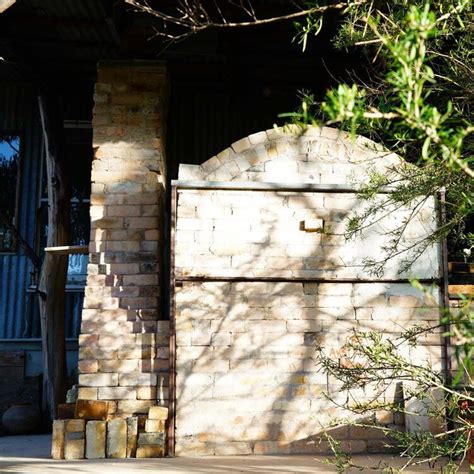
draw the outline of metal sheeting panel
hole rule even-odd
[[[20,195],[18,210],[18,229],[28,241],[30,245],[34,246],[36,231],[36,219],[39,200],[43,145],[35,95],[29,85],[0,83],[0,130],[19,132],[21,136]],[[19,251],[13,254],[0,254],[0,338],[28,338],[40,336],[38,304],[36,293],[27,291],[31,281],[32,265],[28,259]],[[67,337],[77,337],[83,294],[79,292],[66,294],[66,329]]]
[[[252,133],[271,128],[278,120],[278,113],[295,108],[288,103],[288,97],[279,97],[278,100],[265,97],[244,89],[237,91],[231,90],[227,86],[216,83],[212,87],[176,81],[171,84],[171,94],[169,106],[167,141],[168,177],[175,180],[178,175],[178,167],[180,163],[193,164],[200,164],[207,160],[215,154],[221,152],[233,142]]]
[[[84,292],[73,291],[71,292],[66,292],[65,303],[65,315],[66,319],[65,324],[65,333],[67,338],[77,338],[80,333],[80,327],[82,307],[83,306]],[[36,293],[32,292],[26,295],[25,299],[27,307],[26,312],[26,316],[24,322],[22,337],[33,338],[37,338],[41,336],[41,334],[38,299]]]
[[[19,132],[21,137],[20,193],[18,212],[18,229],[32,246],[35,233],[36,209],[38,198],[38,187],[40,172],[41,155],[43,150],[36,105],[31,89],[27,86],[15,84],[3,84],[0,88],[0,129]],[[24,337],[25,321],[27,302],[26,293],[30,280],[31,265],[28,259],[19,253],[13,254],[0,254],[0,338],[17,338]]]
[[[39,15],[45,16],[49,15],[56,18],[89,19],[101,20],[104,15],[104,9],[101,1],[93,0],[83,0],[79,1],[75,0],[27,0],[24,4],[26,8],[34,10],[35,13]]]

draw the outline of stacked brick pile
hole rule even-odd
[[[110,411],[112,405],[108,402],[83,401],[79,400],[75,406],[75,419],[55,420],[53,424],[52,458],[69,460],[78,459],[125,458],[143,458],[164,457],[166,441],[166,422],[168,415],[168,408],[156,406],[149,409],[148,416],[144,415],[132,416],[125,418],[111,418]]]
[[[168,322],[160,319],[160,260],[162,241],[162,204],[166,179],[164,148],[163,115],[166,103],[166,72],[162,65],[151,62],[106,62],[100,64],[94,98],[93,134],[94,158],[92,165],[91,224],[90,255],[79,346],[79,399],[116,402],[116,413],[123,417],[147,413],[150,406],[166,402],[168,398]]]

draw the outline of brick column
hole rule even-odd
[[[165,182],[164,131],[167,83],[165,66],[156,62],[100,62],[94,96],[93,133],[94,158],[92,169],[91,226],[90,256],[79,346],[79,399],[117,401],[117,415],[147,412],[149,406],[167,403],[168,335],[168,321],[163,321],[159,309],[160,271],[160,249],[162,241],[162,211]]]

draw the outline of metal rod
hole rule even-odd
[[[356,193],[360,192],[360,187],[352,186],[345,184],[317,184],[307,183],[303,184],[299,183],[294,184],[290,183],[250,182],[228,182],[206,181],[191,181],[173,180],[171,185],[179,189],[224,190],[236,190],[259,191],[319,192],[344,193]],[[395,188],[386,186],[379,189],[377,193],[386,194],[393,192]]]
[[[52,253],[57,255],[80,254],[89,254],[89,246],[81,245],[72,245],[70,246],[44,247],[45,252]]]
[[[177,203],[177,188],[172,185],[171,192],[171,204],[170,227],[170,328],[169,349],[170,353],[169,360],[169,413],[168,436],[168,455],[173,457],[175,454],[175,434],[176,412],[176,327],[175,318],[176,314],[175,293],[175,239],[176,225]]]
[[[303,283],[307,282],[318,283],[334,282],[347,283],[409,283],[412,281],[408,278],[402,279],[378,279],[374,280],[368,279],[353,279],[335,278],[331,279],[327,278],[309,277],[279,277],[251,276],[220,276],[198,275],[175,275],[175,282],[201,282],[212,281],[235,282],[299,282]],[[423,284],[437,283],[441,283],[442,279],[438,278],[434,278],[430,279],[419,279],[418,281]]]

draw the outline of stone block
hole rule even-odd
[[[261,131],[253,134],[248,137],[249,141],[252,145],[257,145],[266,142],[268,138],[266,133],[265,131]]]
[[[443,419],[431,416],[429,412],[440,413],[444,409],[445,401],[444,403],[443,392],[441,389],[432,389],[425,392],[423,398],[411,397],[406,405],[407,413],[405,414],[406,430],[412,434],[419,432],[430,432],[434,435],[445,431],[445,423]],[[413,393],[417,388],[413,382],[404,382],[403,387],[407,394]]]
[[[98,388],[80,387],[78,389],[78,399],[87,400],[97,400],[98,396]]]
[[[318,286],[318,294],[322,295],[339,296],[347,296],[351,295],[353,287],[351,283],[320,283]]]
[[[109,412],[109,403],[105,401],[89,400],[78,400],[76,403],[75,418],[86,420],[106,420]]]
[[[131,373],[129,374],[125,373],[119,375],[119,382],[120,386],[155,386],[157,382],[157,373]]]
[[[119,418],[115,418],[107,422],[107,458],[125,458],[127,451],[127,424],[126,420]]]
[[[64,458],[67,460],[80,459],[84,459],[85,437],[85,421],[77,419],[65,420],[65,431],[64,454]]]
[[[234,455],[247,455],[252,454],[252,450],[251,443],[247,442],[230,442],[226,441],[215,445],[214,450],[215,455],[227,456]]]
[[[123,205],[119,206],[114,206],[112,205],[107,207],[107,216],[114,217],[137,217],[141,215],[141,211],[140,206],[127,206]]]
[[[166,407],[158,406],[154,406],[149,408],[148,417],[151,420],[167,420],[168,416],[168,408]]]
[[[164,446],[156,445],[142,445],[137,448],[136,457],[139,458],[160,458],[165,456],[165,451]]]
[[[89,421],[86,425],[86,450],[85,457],[88,459],[100,459],[105,458],[106,436],[106,421]]]
[[[84,433],[85,427],[85,420],[83,419],[69,419],[71,420],[66,420],[66,433],[80,432]]]
[[[177,456],[205,456],[214,455],[214,450],[210,447],[208,443],[200,442],[194,438],[190,440],[183,438],[178,438],[176,445],[175,452]]]
[[[260,320],[247,320],[246,323],[246,328],[248,332],[254,331],[257,333],[284,333],[286,330],[286,321],[282,320],[278,321],[270,320],[258,321]]]
[[[211,337],[211,345],[216,347],[221,346],[230,346],[231,344],[231,340],[232,336],[230,332],[216,332],[218,333],[213,333]]]
[[[78,363],[78,368],[79,372],[83,374],[90,373],[96,373],[98,370],[98,362],[95,360],[80,360]],[[85,325],[85,321],[81,324]]]
[[[136,390],[137,394],[136,398],[139,400],[156,400],[157,396],[157,391],[156,387],[138,387]]]
[[[88,358],[106,359],[110,359],[117,358],[117,350],[108,350],[108,349],[91,346],[86,346],[88,345],[84,344],[80,348],[79,355],[79,359]],[[95,374],[83,374],[86,375],[97,375]],[[91,380],[86,379],[88,384]],[[79,375],[79,380],[81,380],[81,375]]]
[[[180,164],[179,167],[179,179],[186,180],[193,180],[200,179],[201,177],[201,169],[199,165]]]
[[[206,176],[206,180],[213,181],[230,181],[233,177],[231,173],[227,167],[225,166],[221,166],[221,167],[215,170],[211,173]]]
[[[118,360],[102,360],[99,364],[101,373],[122,373],[137,372],[138,367],[137,361],[132,359],[128,360]],[[103,326],[108,326],[107,324]],[[100,396],[100,389],[99,394]]]
[[[283,445],[276,441],[259,441],[255,443],[254,448],[253,454],[259,455],[282,454],[287,454],[291,452],[291,445]]]
[[[146,274],[144,275],[127,275],[123,277],[123,284],[127,286],[131,286],[136,285],[140,286],[151,285],[158,285],[158,275],[150,274]]]
[[[337,296],[333,295],[320,295],[317,302],[317,305],[322,308],[351,308],[353,305],[350,296],[345,296],[341,295]]]
[[[66,435],[65,445],[64,452],[64,459],[69,460],[84,459],[85,441],[84,437],[79,439],[68,439],[67,433]]]
[[[136,389],[133,387],[100,387],[99,390],[99,394],[98,398],[101,400],[122,400],[126,399],[135,400],[136,398]]]
[[[158,228],[159,224],[158,219],[155,217],[137,217],[135,218],[129,218],[128,220],[128,224],[130,228],[141,229],[154,229]]]
[[[103,373],[101,374],[79,374],[79,383],[81,386],[92,387],[97,387],[118,386],[118,373]]]
[[[164,432],[166,423],[165,420],[161,420],[148,419],[145,423],[145,432],[147,433],[151,433]]]
[[[137,446],[138,428],[138,417],[129,417],[126,419],[127,427],[127,440],[126,457],[131,458],[136,457]]]
[[[164,446],[165,440],[165,434],[162,432],[158,432],[160,433],[154,432],[156,433],[140,433],[138,437],[138,444],[139,446],[146,445],[160,445]]]
[[[422,305],[422,300],[414,296],[402,296],[394,295],[389,297],[389,302],[390,306],[401,308],[414,308]]]
[[[52,446],[51,455],[53,459],[64,459],[65,430],[65,420],[53,420],[52,441]]]
[[[232,149],[237,153],[241,153],[244,151],[249,149],[252,145],[249,139],[247,138],[243,138],[233,143],[232,144]]]
[[[372,318],[373,308],[356,308],[355,313],[356,311],[356,319],[359,320],[371,320]]]
[[[219,157],[213,156],[204,163],[202,164],[201,168],[204,175],[206,175],[214,171],[220,167],[221,163],[218,158]]]
[[[118,403],[118,413],[129,414],[147,413],[150,407],[154,402],[153,400],[120,400]]]

